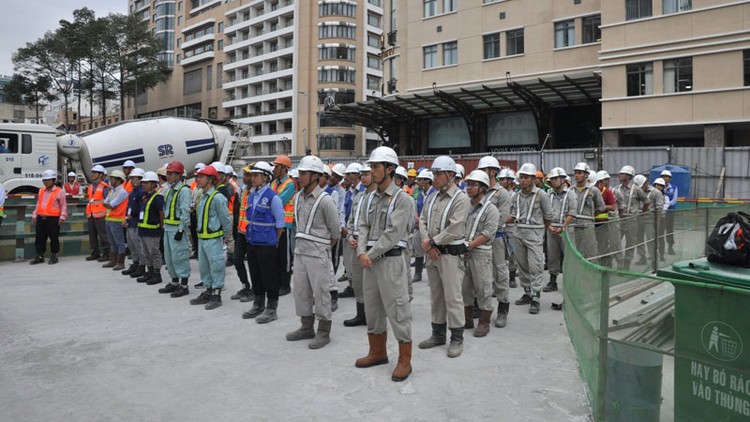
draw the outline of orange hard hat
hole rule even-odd
[[[286,155],[281,155],[277,156],[273,163],[275,165],[279,164],[283,165],[288,168],[292,167],[291,159]]]
[[[536,177],[540,179],[543,179],[544,178],[544,174],[543,172],[538,170],[536,173]]]

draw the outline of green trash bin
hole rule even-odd
[[[709,262],[705,259],[678,262],[669,269],[659,270],[657,276],[686,281],[683,283],[675,282],[675,386],[674,399],[675,421],[750,421],[750,336],[750,269],[730,266]]]

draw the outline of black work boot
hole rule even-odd
[[[97,261],[100,256],[101,255],[97,252],[92,252],[92,253],[84,259],[87,261]]]
[[[480,315],[480,311],[477,298],[475,296],[474,300],[472,312],[472,319],[478,319]]]
[[[356,302],[356,315],[352,318],[344,321],[342,325],[349,327],[359,326],[366,325],[366,319],[364,303]]]
[[[189,294],[188,282],[188,278],[183,278],[182,277],[180,286],[177,287],[175,291],[170,294],[170,297],[175,298],[181,297]]]
[[[53,265],[59,263],[57,254],[53,253],[53,255],[52,253],[48,262],[49,265]]]
[[[41,255],[39,255],[29,262],[31,264],[29,265],[34,265],[42,263],[44,263],[44,257]]]
[[[538,314],[540,309],[540,297],[539,292],[536,292],[532,297],[530,305],[529,313],[532,314]]]
[[[424,266],[424,258],[422,257],[420,258],[415,258],[414,267],[414,275],[412,279],[412,282],[418,282],[422,281],[422,274]]]
[[[221,289],[212,289],[212,290],[211,294],[209,298],[209,302],[205,305],[205,309],[207,310],[211,310],[219,307],[222,306],[221,293]]]
[[[208,303],[211,295],[211,289],[206,289],[198,296],[197,297],[190,300],[190,304],[193,305],[204,305]]]
[[[160,267],[158,268],[155,267],[152,269],[151,278],[145,282],[148,285],[153,285],[162,283],[162,278],[161,276]]]
[[[131,273],[128,275],[132,278],[136,278],[141,277],[146,274],[146,270],[145,265],[138,265],[136,269]]]
[[[551,292],[556,291],[558,290],[558,286],[556,282],[557,275],[555,274],[550,274],[550,280],[548,284],[541,290],[544,292]]]
[[[437,324],[432,322],[432,334],[430,338],[419,343],[418,347],[421,349],[427,349],[442,345],[446,343],[446,335],[447,323]]]
[[[172,278],[171,282],[169,284],[162,288],[157,291],[161,294],[174,293],[179,287],[179,279],[177,278]]]
[[[256,320],[257,323],[262,324],[268,323],[277,319],[277,313],[276,313],[278,306],[278,299],[269,299],[266,307],[262,314],[257,317]]]
[[[355,294],[353,289],[351,285],[348,285],[344,290],[344,291],[338,294],[339,299],[340,298],[346,298],[355,297]]]
[[[509,273],[509,287],[512,288],[516,288],[517,286],[516,279],[515,281],[516,275],[516,270],[511,270]]]
[[[530,289],[526,288],[524,290],[524,295],[519,299],[515,301],[516,306],[517,305],[527,305],[531,303],[532,301],[531,293]]]
[[[509,311],[509,303],[498,302],[498,307],[497,318],[495,323],[495,327],[500,328],[504,328],[507,324],[507,318]]]
[[[254,296],[249,284],[243,284],[243,288],[238,291],[229,298],[232,300],[238,300],[241,302],[246,302],[251,301]]]
[[[450,344],[447,352],[447,356],[451,358],[457,357],[461,355],[463,350],[463,336],[464,328],[450,328],[451,333]]]
[[[243,313],[242,318],[245,319],[251,319],[256,317],[262,313],[265,309],[265,297],[261,296],[255,296],[255,300],[251,309]]]
[[[152,277],[154,273],[154,268],[149,266],[142,276],[137,278],[136,282],[141,283],[145,283],[149,281]]]
[[[136,271],[137,267],[138,269],[139,264],[137,261],[133,261],[129,267],[121,272],[121,274],[125,275],[129,275]]]
[[[331,311],[334,312],[338,309],[338,292],[337,290],[335,291],[330,291],[331,299]]]

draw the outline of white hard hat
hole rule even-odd
[[[131,160],[127,160],[123,163],[122,167],[128,167],[135,168],[135,163]]]
[[[513,170],[508,168],[504,168],[506,169],[501,169],[500,173],[498,177],[502,179],[515,179],[516,176]]]
[[[197,163],[194,168],[194,170],[201,170],[207,166],[203,163]]]
[[[350,163],[346,168],[345,173],[348,174],[359,174],[362,170],[362,165],[356,162],[352,163]]]
[[[571,183],[571,179],[569,175],[566,175],[565,178],[568,183]]]
[[[460,164],[456,164],[456,170],[457,168],[456,177],[463,178],[464,176],[465,171],[465,167],[464,166]]]
[[[42,174],[41,180],[57,179],[57,173],[56,171],[51,169],[46,169]]]
[[[398,166],[396,169],[395,174],[404,178],[405,179],[409,178],[408,177],[408,174],[406,169],[402,166]]]
[[[227,167],[222,163],[218,161],[216,161],[212,163],[211,166],[214,167],[217,172],[218,173],[222,173],[222,175],[225,171],[225,167]]]
[[[432,172],[426,169],[424,169],[420,171],[417,177],[419,180],[419,178],[424,179],[429,179],[430,181],[434,181]]]
[[[227,165],[225,166],[224,167],[224,173],[227,174],[232,175],[234,172],[234,170],[232,166],[231,165]]]
[[[491,156],[485,156],[480,159],[478,163],[478,169],[493,168],[500,169],[500,165],[498,160],[495,157]]]
[[[97,172],[101,173],[106,174],[106,172],[105,168],[101,165],[96,165],[92,167],[91,171],[93,172]]]
[[[367,172],[371,172],[371,167],[369,163],[365,163],[362,167],[360,172],[362,173]]]
[[[531,163],[524,163],[520,168],[518,172],[518,175],[527,175],[532,177],[536,177],[537,169],[535,165]]]
[[[382,146],[374,149],[371,153],[367,163],[373,163],[377,162],[384,163],[389,163],[398,166],[399,162],[398,156],[395,151],[391,148],[386,146]]]
[[[560,167],[556,167],[552,169],[548,175],[548,179],[552,179],[554,178],[561,177],[565,178],[567,175],[564,169]]]
[[[666,183],[664,179],[660,177],[656,179],[653,184],[655,185],[657,184],[661,184],[661,185],[666,187]]]
[[[449,171],[454,173],[458,173],[457,166],[455,162],[451,157],[447,156],[437,156],[431,165],[430,169],[433,173],[439,171]]]
[[[671,171],[665,169],[665,170],[662,171],[660,175],[661,176],[663,177],[664,176],[672,177],[672,175]]]
[[[604,170],[600,170],[602,171],[597,172],[597,179],[600,180],[610,179],[610,176],[608,172]]]
[[[296,169],[290,169],[288,173],[289,177],[293,178],[297,178],[299,177],[299,173],[298,169],[294,168]]]
[[[144,176],[141,181],[144,182],[159,182],[159,179],[157,173],[152,171],[148,171],[146,172],[145,172]]]
[[[125,181],[126,178],[124,172],[120,170],[113,170],[111,174],[110,173],[110,178],[117,178],[123,181]]]
[[[590,173],[590,168],[588,164],[584,162],[580,162],[576,164],[574,168],[574,171],[580,171],[588,173]]]
[[[588,179],[591,184],[594,185],[597,183],[598,179],[597,174],[596,172],[593,172],[588,175]]]
[[[316,172],[314,173],[324,174],[326,166],[319,157],[310,155],[302,158],[297,169],[299,172],[303,171]]]
[[[484,171],[480,170],[473,170],[465,180],[468,181],[470,180],[479,182],[483,184],[487,187],[489,187],[489,177]]]
[[[70,177],[76,177],[76,173],[72,171],[68,173],[67,176]]]
[[[130,174],[130,177],[141,177],[141,179],[144,175],[144,170],[141,168],[137,168],[137,167],[133,169]]]
[[[626,174],[631,176],[631,177],[635,176],[635,171],[634,167],[630,166],[631,165],[626,165],[621,168],[619,173],[622,174]]]
[[[273,175],[273,166],[267,162],[263,161],[257,161],[252,167],[250,172],[253,173],[258,173],[265,174],[271,176]]]
[[[647,180],[648,179],[644,176],[640,174],[639,174],[634,177],[634,183],[635,183],[637,187],[642,188]]]
[[[346,165],[345,165],[341,163],[336,163],[332,168],[332,172],[342,177],[345,175],[347,169]]]

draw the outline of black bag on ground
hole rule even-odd
[[[750,215],[743,212],[731,213],[719,220],[706,242],[706,248],[707,258],[709,261],[750,268]]]

